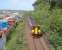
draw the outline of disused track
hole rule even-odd
[[[25,18],[26,20],[25,19],[26,25],[26,34],[27,42],[29,50],[50,50],[47,39],[43,37],[46,37],[43,35],[42,37],[38,38],[33,38],[31,32],[30,26],[29,26],[27,18]]]

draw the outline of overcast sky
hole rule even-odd
[[[16,10],[33,10],[33,6],[31,5],[36,1],[34,0],[0,0],[0,11],[1,9],[5,9]]]

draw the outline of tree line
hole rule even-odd
[[[54,46],[56,50],[61,50],[62,48],[62,0],[36,0],[34,4],[33,5],[35,10],[32,12],[33,18],[35,18],[37,22],[41,25],[42,30],[47,34],[49,42],[52,44],[54,45],[52,46]]]

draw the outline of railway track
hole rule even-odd
[[[38,38],[33,38],[32,35],[30,27],[28,23],[28,22],[27,18],[25,22],[26,22],[26,37],[29,50],[50,50],[47,39],[46,38],[44,39],[45,36],[43,35],[42,37]],[[33,20],[32,21],[34,24]]]

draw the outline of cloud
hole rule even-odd
[[[21,0],[11,0],[11,2],[13,5],[17,5],[20,1]]]
[[[22,10],[33,10],[33,6],[31,5],[36,1],[34,0],[7,0],[3,2],[3,0],[2,1],[1,3],[0,1],[0,9],[11,9],[16,10],[14,9],[19,10],[17,9]]]
[[[29,2],[33,3],[35,3],[33,2],[37,0],[11,0],[12,4],[16,4],[25,2],[28,3]]]

